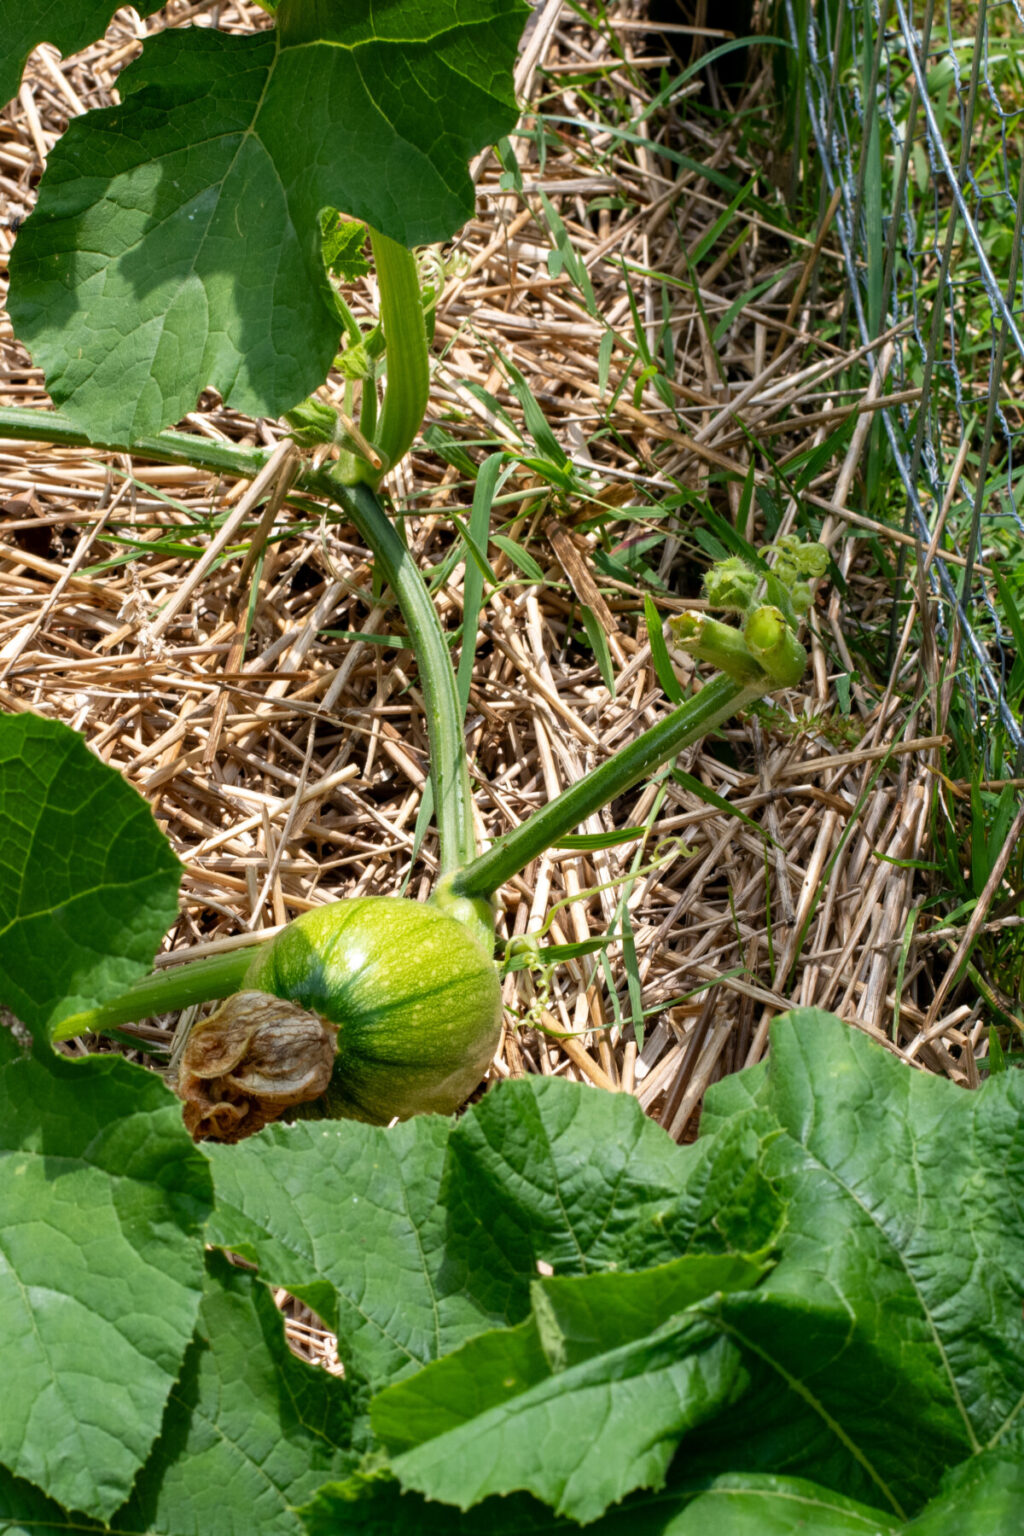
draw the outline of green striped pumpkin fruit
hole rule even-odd
[[[379,1124],[425,1112],[453,1113],[479,1084],[497,1048],[502,1021],[498,970],[468,926],[431,904],[390,897],[351,898],[311,910],[294,920],[256,954],[245,975],[242,989],[191,1031],[177,1080],[188,1126],[197,1137],[237,1141],[286,1111],[353,1118]]]

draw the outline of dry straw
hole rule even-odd
[[[887,383],[884,347],[861,396],[837,392],[849,355],[825,340],[820,297],[838,289],[827,211],[818,239],[784,239],[762,213],[735,212],[727,241],[701,248],[729,200],[699,167],[744,181],[754,174],[738,124],[769,106],[770,69],[760,66],[717,136],[687,103],[718,88],[702,74],[656,114],[642,115],[670,46],[684,57],[716,34],[654,35],[629,5],[613,8],[611,26],[594,30],[559,0],[546,0],[528,34],[517,80],[532,129],[531,102],[590,128],[550,122],[540,162],[537,131],[514,140],[522,192],[489,155],[475,167],[480,207],[454,252],[438,307],[430,423],[475,459],[485,443],[522,446],[522,412],[502,360],[512,360],[539,403],[588,497],[559,498],[525,465],[503,485],[500,512],[544,574],[537,582],[492,547],[498,583],[483,613],[467,723],[481,833],[496,837],[666,710],[643,624],[640,588],[602,572],[589,519],[605,514],[604,543],[621,547],[656,529],[667,614],[698,590],[692,513],[654,517],[680,483],[734,516],[756,437],[782,459],[825,439],[847,412],[858,418],[843,457],[823,467],[808,493],[847,589],[824,594],[812,618],[810,677],[759,721],[741,720],[678,764],[690,778],[640,787],[580,831],[646,826],[646,839],[586,854],[554,849],[505,890],[504,933],[537,929],[554,902],[578,897],[555,916],[549,939],[572,944],[626,925],[626,941],[561,966],[547,980],[519,971],[506,980],[507,1026],[493,1075],[556,1074],[631,1093],[678,1138],[692,1137],[706,1086],[764,1055],[771,1018],[792,1003],[830,1008],[921,1067],[975,1083],[982,1028],[976,1009],[951,1003],[955,934],[930,935],[919,908],[943,726],[933,653],[910,654],[911,610],[888,694],[877,705],[854,684],[847,716],[838,711],[833,674],[856,671],[844,638],[844,603],[868,620],[890,601],[861,550],[860,535],[899,539],[849,508],[864,437]],[[420,697],[410,650],[379,643],[396,623],[352,530],[279,490],[261,523],[250,487],[186,468],[0,441],[0,707],[63,719],[144,792],[185,865],[181,915],[167,949],[210,952],[267,932],[326,899],[371,892],[427,893],[436,862],[431,836],[416,849],[416,819],[428,767]],[[145,23],[119,11],[103,42],[64,63],[45,47],[33,54],[21,95],[0,119],[0,274],[50,147],[71,116],[112,100],[118,74],[147,30],[210,17],[213,6],[172,4]],[[424,446],[390,481],[421,564],[443,567],[473,489],[451,449],[446,460]],[[673,278],[671,403],[635,376],[617,393],[639,329],[656,349],[663,321],[661,273]],[[41,377],[0,320],[0,404],[46,406]],[[201,436],[274,445],[279,427],[243,418],[205,396],[187,424]],[[614,696],[568,627],[582,602],[598,614],[617,676]],[[592,314],[557,259],[545,198],[562,220],[595,295]],[[597,110],[612,91],[628,97],[640,145],[614,140]],[[436,591],[443,624],[461,624],[464,573],[456,565]],[[242,1],[215,6],[218,26],[245,30],[267,19]],[[157,1053],[172,1040],[175,1019],[139,1027],[139,1045]],[[644,1010],[642,1051],[626,1018],[639,996]],[[714,345],[709,331],[753,291]],[[373,283],[364,284],[355,307],[373,312]],[[673,860],[653,859],[668,838],[679,841]],[[788,502],[780,532],[794,528],[798,507]]]

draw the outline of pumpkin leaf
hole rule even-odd
[[[184,1531],[217,1532],[224,1536],[301,1536],[302,1525],[293,1508],[311,1497],[321,1482],[353,1470],[359,1460],[351,1445],[358,1432],[358,1387],[294,1358],[285,1340],[282,1317],[266,1287],[218,1254],[210,1254],[196,1335],[168,1404],[162,1435],[128,1503],[113,1522],[120,1536],[179,1536]]]
[[[680,1437],[733,1397],[742,1386],[741,1358],[729,1340],[690,1307],[713,1291],[739,1289],[756,1284],[770,1264],[734,1256],[693,1254],[635,1273],[602,1272],[537,1280],[532,1285],[533,1316],[517,1328],[487,1333],[373,1398],[372,1427],[393,1456],[392,1469],[405,1485],[464,1509],[490,1495],[526,1490],[578,1521],[592,1520],[634,1487],[661,1484]],[[594,1426],[589,1433],[564,1439],[547,1431],[554,1403],[571,1423]]]
[[[11,1060],[0,1071],[0,1370],[5,1386],[4,1412],[0,1417],[0,1462],[70,1508],[106,1519],[123,1503],[159,1432],[164,1409],[193,1332],[202,1291],[203,1225],[212,1199],[208,1167],[182,1127],[179,1105],[157,1076],[112,1055],[74,1060],[49,1056]]]
[[[40,43],[49,42],[65,56],[80,51],[105,31],[119,7],[116,0],[64,0],[56,7],[51,0],[0,0],[0,35],[3,39],[3,48],[0,54],[0,105],[5,104],[17,93],[25,63],[30,52]],[[161,0],[139,0],[136,10],[141,19],[161,8]]]
[[[294,1506],[310,1498],[325,1478],[342,1479],[359,1463],[351,1444],[359,1435],[358,1388],[294,1358],[285,1342],[282,1317],[265,1286],[216,1254],[209,1254],[196,1333],[167,1404],[160,1435],[128,1501],[112,1515],[109,1528],[119,1536],[182,1536],[182,1532],[219,1532],[226,1536],[301,1536],[303,1527]],[[0,1467],[0,1536],[68,1536],[69,1532],[101,1532],[109,1529],[76,1512],[70,1515],[45,1494]]]
[[[1024,1502],[1024,1436],[1019,1429],[1003,1443],[980,1453],[955,1467],[943,1477],[940,1492],[906,1528],[906,1536],[977,1536],[981,1532],[1011,1532],[1018,1521]]]
[[[591,1536],[895,1536],[904,1529],[883,1513],[802,1479],[753,1474],[727,1474],[694,1487],[639,1492],[584,1529]],[[553,1514],[541,1503],[525,1495],[489,1498],[466,1513],[403,1491],[386,1472],[326,1484],[302,1511],[308,1536],[336,1536],[340,1529],[358,1536],[501,1536],[579,1536],[579,1523]]]
[[[933,1494],[945,1469],[1014,1432],[1024,1400],[1024,1221],[1024,1162],[1019,1151],[1024,1112],[1024,1076],[1002,1073],[971,1094],[929,1074],[912,1072],[864,1035],[819,1010],[799,1009],[774,1022],[767,1069],[728,1080],[708,1093],[711,1128],[743,1127],[761,1142],[760,1163],[787,1206],[788,1223],[779,1263],[756,1290],[723,1297],[718,1308],[722,1327],[744,1352],[751,1384],[742,1402],[688,1443],[688,1465],[695,1476],[735,1469],[735,1445],[742,1442],[747,1469],[811,1476],[846,1494],[908,1516]]]
[[[126,444],[182,418],[205,386],[217,387],[227,403],[250,414],[278,416],[317,389],[334,360],[341,328],[320,250],[321,210],[334,208],[407,246],[444,241],[470,217],[475,206],[467,159],[513,127],[518,113],[510,77],[527,7],[519,0],[394,0],[383,8],[358,0],[338,6],[283,0],[273,29],[237,37],[198,27],[169,29],[148,41],[140,57],[119,76],[121,104],[76,118],[51,153],[36,205],[12,252],[9,308],[16,330],[45,369],[50,395],[94,441]]]
[[[592,1521],[636,1486],[660,1487],[680,1438],[742,1391],[743,1373],[739,1352],[713,1325],[686,1312],[645,1335],[554,1372],[538,1346],[526,1347],[534,1322],[469,1341],[462,1350],[373,1400],[373,1425],[389,1447],[411,1422],[432,1433],[423,1442],[392,1457],[392,1469],[405,1486],[465,1510],[491,1494],[527,1491],[580,1523]],[[559,1420],[588,1427],[586,1433],[558,1434],[554,1427]]]
[[[636,1101],[554,1081],[504,1084],[456,1122],[423,1116],[386,1131],[348,1122],[302,1122],[290,1127],[272,1127],[235,1147],[208,1146],[217,1195],[209,1238],[258,1264],[263,1278],[301,1298],[338,1331],[341,1358],[376,1388],[409,1374],[478,1334],[521,1322],[531,1314],[531,1285],[541,1264],[564,1276],[671,1261],[688,1252],[760,1255],[780,1230],[780,1205],[755,1170],[725,1162],[724,1173],[704,1149],[678,1148],[640,1110]]]
[[[121,993],[149,970],[163,934],[176,917],[181,866],[155,822],[148,804],[118,773],[95,758],[82,737],[59,722],[24,714],[0,716],[0,998],[40,1039],[63,1019]]]

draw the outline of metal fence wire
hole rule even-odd
[[[1021,250],[1024,219],[1024,10],[1020,0],[782,0],[795,60],[797,134],[813,140],[829,193],[840,190],[836,226],[848,269],[851,318],[893,393],[920,393],[883,411],[874,446],[875,487],[869,462],[868,492],[893,522],[902,503],[905,525],[921,544],[941,633],[980,726],[1002,727],[1002,761],[1024,760],[1024,629],[1024,317]],[[892,467],[901,482],[893,496]]]

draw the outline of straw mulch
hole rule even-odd
[[[652,532],[662,614],[687,606],[700,589],[699,516],[660,505],[685,487],[735,517],[756,437],[783,460],[830,435],[847,411],[859,413],[853,439],[808,491],[847,589],[821,588],[811,623],[809,680],[678,763],[720,803],[669,777],[639,787],[580,831],[645,826],[647,837],[587,855],[553,850],[504,891],[503,936],[537,929],[554,903],[580,896],[556,914],[548,939],[566,944],[617,929],[608,954],[506,979],[507,1029],[491,1078],[552,1073],[631,1093],[676,1139],[692,1138],[707,1084],[763,1057],[771,1018],[794,1003],[832,1009],[917,1065],[974,1085],[985,1044],[979,1010],[952,988],[959,932],[907,926],[926,889],[910,862],[927,859],[944,704],[934,654],[911,643],[912,611],[890,682],[855,685],[843,714],[831,680],[857,670],[844,642],[844,603],[864,623],[888,623],[888,595],[858,539],[883,532],[847,508],[888,356],[869,358],[861,396],[834,392],[851,359],[821,336],[844,281],[824,217],[820,241],[787,240],[762,216],[739,210],[700,261],[698,304],[686,265],[729,200],[707,177],[664,156],[664,146],[772,195],[772,165],[752,164],[741,125],[755,112],[769,134],[770,70],[757,63],[718,124],[690,110],[691,99],[729,106],[713,76],[698,73],[667,108],[641,116],[661,69],[718,37],[652,33],[627,0],[599,32],[557,0],[545,0],[528,31],[517,77],[522,100],[592,127],[550,123],[541,164],[536,133],[515,140],[522,191],[489,155],[477,166],[478,214],[447,258],[436,329],[436,374],[424,442],[388,485],[423,567],[441,566],[454,542],[448,511],[466,512],[473,490],[464,463],[500,445],[532,453],[503,359],[513,362],[540,403],[585,495],[565,498],[522,465],[504,487],[500,524],[544,571],[534,582],[497,546],[490,551],[500,582],[485,606],[467,725],[482,836],[496,837],[666,711],[643,623],[642,583],[609,575],[602,549],[622,558]],[[247,487],[193,469],[0,441],[0,707],[63,719],[143,792],[184,863],[181,914],[161,962],[253,940],[320,902],[360,893],[428,894],[436,865],[434,835],[413,843],[428,757],[412,653],[351,636],[401,635],[401,623],[350,526],[287,502],[274,518],[261,569],[243,559],[261,510],[244,503]],[[112,101],[117,75],[146,31],[200,19],[243,30],[266,19],[238,0],[217,6],[176,3],[145,23],[122,10],[101,43],[64,64],[46,47],[33,54],[20,98],[0,117],[0,275],[51,145],[73,114]],[[637,370],[618,391],[640,327],[657,350],[663,291],[656,274],[671,275],[674,382],[669,403]],[[41,377],[0,319],[0,405],[47,405]],[[277,442],[279,425],[243,419],[206,395],[187,423],[200,435],[253,444]],[[559,213],[593,286],[599,322],[557,259],[541,193]],[[613,697],[580,636],[579,603],[590,605],[606,630],[617,678]],[[601,115],[613,94],[626,97],[641,144],[612,138]],[[242,508],[225,561],[196,564],[219,520]],[[461,623],[462,569],[456,564],[436,594],[445,626]],[[140,1025],[138,1039],[158,1066],[179,1021]],[[769,277],[767,289],[739,308],[717,348],[707,328]],[[243,656],[235,643],[250,600],[255,617]],[[355,297],[363,314],[376,302],[370,281]],[[780,532],[794,527],[798,508],[787,503]],[[629,1020],[643,1006],[642,1048]]]

